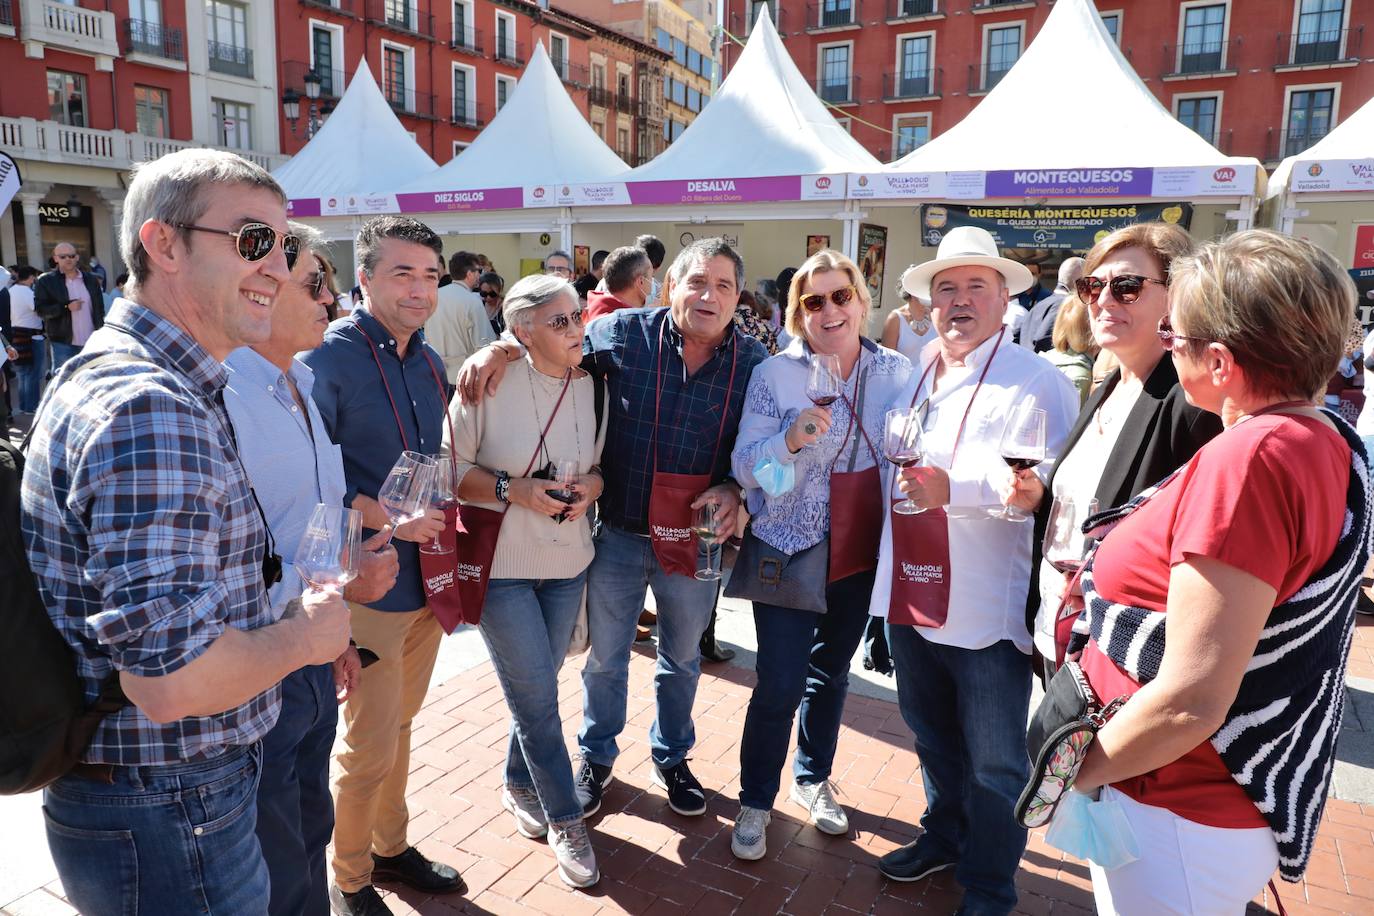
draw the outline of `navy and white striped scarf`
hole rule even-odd
[[[1272,609],[1224,724],[1210,739],[1227,768],[1269,824],[1278,845],[1280,875],[1289,882],[1299,882],[1308,861],[1327,797],[1344,706],[1346,666],[1354,631],[1354,604],[1365,564],[1371,552],[1370,475],[1364,444],[1352,428],[1334,412],[1324,411],[1352,449],[1352,464],[1341,534],[1331,557],[1291,598]],[[1142,685],[1157,677],[1165,646],[1166,614],[1110,602],[1095,590],[1090,556],[1081,577],[1087,612],[1077,621],[1071,651],[1082,648],[1090,634],[1100,649]],[[1091,518],[1083,527],[1101,535],[1173,481],[1178,471],[1124,505]]]

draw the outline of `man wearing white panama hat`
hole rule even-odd
[[[1032,525],[1000,516],[1003,505],[1032,510],[1023,477],[1045,473],[1062,446],[1079,407],[1074,389],[1051,364],[1015,344],[1002,320],[1009,298],[1033,282],[1027,267],[1000,256],[991,234],[976,227],[960,227],[946,234],[934,260],[908,269],[901,279],[907,293],[929,300],[938,337],[923,347],[910,383],[892,407],[915,408],[923,430],[920,465],[888,473],[885,486],[893,501],[904,492],[922,511],[917,514],[887,513],[871,606],[871,614],[886,618],[902,716],[914,734],[927,797],[921,838],[881,858],[880,871],[893,880],[912,881],[951,867],[966,892],[959,913],[1006,914],[1017,901],[1013,878],[1027,838],[1012,813],[1029,771],[1024,739],[1031,684],[1031,636],[1025,625],[1024,598],[1030,574]],[[999,439],[1013,412],[1028,407],[1045,411],[1045,460],[1037,467],[1010,473],[999,452]]]

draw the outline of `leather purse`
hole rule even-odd
[[[724,593],[726,597],[739,598],[777,606],[822,613],[827,611],[826,593],[829,567],[829,538],[824,539],[817,544],[789,556],[759,539],[753,532],[751,527],[745,532],[740,549]]]

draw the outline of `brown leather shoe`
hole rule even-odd
[[[637,625],[636,628],[635,642],[648,642],[651,638],[651,632],[648,626]]]
[[[650,609],[644,608],[641,613],[638,620],[638,624],[645,627],[655,626],[657,622],[657,616],[655,611]]]

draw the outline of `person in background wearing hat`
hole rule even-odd
[[[1025,622],[1024,599],[1030,578],[1032,524],[990,514],[985,507],[1033,511],[1026,477],[1047,473],[1079,409],[1073,386],[1047,361],[1016,345],[1002,319],[1010,296],[1031,285],[1031,273],[1022,265],[999,256],[993,236],[978,227],[961,227],[945,235],[935,260],[907,270],[901,282],[912,296],[930,299],[938,338],[926,346],[894,408],[917,408],[925,460],[884,478],[890,499],[906,494],[923,512],[904,515],[895,505],[886,514],[870,614],[886,617],[901,714],[915,736],[927,801],[920,838],[880,858],[879,869],[889,879],[912,882],[951,867],[965,894],[959,913],[1007,914],[1017,905],[1014,877],[1027,837],[1012,812],[1028,776],[1025,730],[1031,687],[1031,634]],[[1010,472],[998,449],[1000,436],[1014,412],[1028,406],[1045,411],[1045,460],[1032,469]]]

